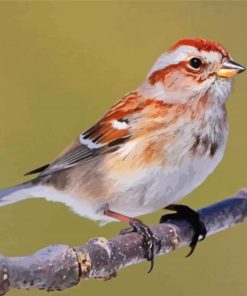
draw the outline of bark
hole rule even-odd
[[[144,260],[144,250],[142,237],[136,233],[124,234],[108,240],[102,237],[93,238],[86,243],[78,247],[73,247],[66,245],[55,245],[47,247],[30,256],[18,257],[8,257],[0,256],[0,295],[5,294],[10,289],[18,288],[19,289],[43,289],[48,291],[57,290],[63,290],[78,284],[80,280],[92,278],[97,279],[109,279],[116,276],[118,270],[129,265],[136,264]],[[198,211],[208,231],[208,236],[216,233],[239,223],[247,221],[247,190],[242,190],[235,196],[202,209]],[[163,255],[178,247],[189,244],[193,235],[193,231],[188,223],[184,221],[173,221],[172,224],[168,223],[157,225],[151,227],[154,233],[162,239],[162,246],[160,252],[156,255]]]

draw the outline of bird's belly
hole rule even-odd
[[[116,200],[109,204],[110,208],[115,211],[127,215],[135,217],[156,211],[172,203],[174,203],[181,199],[191,192],[204,181],[207,176],[212,172],[223,157],[224,147],[221,147],[213,157],[197,158],[187,158],[182,165],[175,166],[167,165],[164,167],[153,167],[144,170],[131,172],[125,179],[120,181],[118,185],[118,196]]]
[[[107,190],[102,192],[97,198],[93,198],[82,185],[81,190],[60,191],[45,186],[38,186],[36,196],[43,196],[48,200],[62,202],[69,206],[73,211],[81,216],[94,220],[99,220],[104,222],[117,221],[104,215],[104,209],[109,208],[114,211],[131,217],[135,217],[156,211],[183,198],[203,182],[208,175],[212,172],[223,157],[224,149],[223,146],[215,153],[214,157],[207,156],[199,158],[183,157],[184,161],[181,161],[174,166],[174,162],[168,163],[164,166],[150,166],[146,168],[135,169],[126,173],[117,175],[109,176],[109,181],[106,177],[106,184],[113,184],[113,186],[109,185]]]

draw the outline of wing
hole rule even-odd
[[[82,165],[88,162],[104,156],[117,150],[128,140],[132,137],[131,126],[130,121],[134,121],[139,115],[142,108],[138,102],[140,98],[136,93],[131,93],[125,97],[110,109],[110,110],[105,116],[89,129],[80,135],[80,137],[70,146],[52,163],[34,170],[26,174],[31,174],[39,172],[43,175],[50,174],[54,172],[67,169],[78,165]]]

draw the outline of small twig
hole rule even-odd
[[[118,270],[124,267],[141,262],[144,257],[143,241],[141,236],[136,233],[132,233],[121,236],[118,236],[112,239],[108,240],[104,238],[93,238],[84,245],[75,248],[65,245],[55,245],[45,248],[30,256],[20,257],[0,257],[0,295],[5,294],[10,288],[29,289],[33,288],[40,289],[44,289],[48,291],[55,290],[62,290],[74,286],[82,279],[94,278],[99,279],[109,279],[115,276]],[[235,196],[198,211],[208,231],[208,236],[237,224],[247,220],[247,191],[243,190]],[[165,254],[179,246],[187,244],[191,241],[193,231],[188,223],[184,221],[175,221],[171,224],[162,224],[151,227],[155,234],[159,236],[162,240],[162,247],[158,255]]]

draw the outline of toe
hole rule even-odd
[[[188,207],[183,205],[172,205],[172,207],[169,206],[168,209],[177,211],[176,213],[163,215],[160,219],[160,223],[170,222],[168,221],[170,220],[186,220],[192,226],[194,233],[192,240],[190,244],[190,249],[191,247],[189,254],[185,257],[189,257],[194,251],[197,245],[198,241],[201,241],[205,239],[207,232],[206,228],[204,224],[200,219],[200,215],[195,211]]]
[[[135,231],[134,227],[127,227],[129,228],[125,228],[121,230],[120,230],[119,234],[122,235],[124,235],[135,232]]]
[[[153,233],[150,228],[137,219],[133,219],[131,222],[131,224],[135,231],[138,233],[142,236],[144,240],[145,256],[146,259],[152,263],[148,272],[149,274],[152,270],[154,265],[154,253],[159,251],[161,247],[161,242],[160,238]]]

